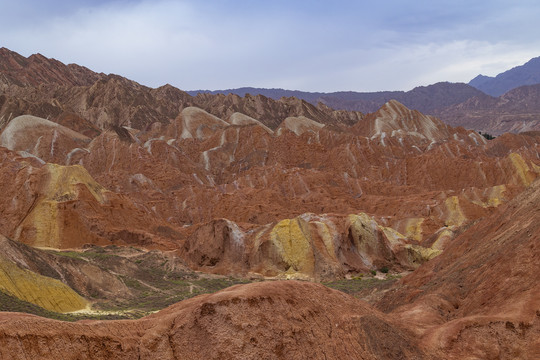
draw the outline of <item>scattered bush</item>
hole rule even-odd
[[[481,135],[488,140],[493,140],[495,137],[490,134],[486,133],[482,133],[480,130],[479,133]]]

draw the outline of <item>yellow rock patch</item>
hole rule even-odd
[[[460,226],[467,220],[459,204],[459,200],[457,196],[453,196],[445,199],[445,204],[447,215],[445,223],[446,226]]]
[[[64,166],[53,164],[47,164],[46,168],[49,175],[49,180],[44,190],[44,194],[48,200],[63,201],[75,199],[77,197],[78,193],[74,186],[77,184],[84,184],[90,192],[99,203],[104,203],[104,198],[103,193],[106,192],[104,188],[92,178],[85,168],[79,165],[68,166]]]
[[[516,171],[517,174],[523,185],[528,186],[534,181],[535,177],[532,173],[530,173],[531,170],[523,158],[519,154],[515,153],[509,154],[509,158]]]
[[[289,267],[288,272],[299,272],[307,274],[313,274],[314,268],[314,257],[308,225],[305,221],[299,218],[293,219],[284,219],[274,226],[270,234],[270,239],[283,260]]]
[[[34,230],[34,240],[31,246],[40,247],[53,247],[58,248],[60,243],[60,229],[58,219],[58,201],[50,201],[44,200],[38,202],[30,215],[24,220],[23,225],[30,223]]]
[[[404,235],[408,238],[413,239],[417,241],[421,241],[423,236],[422,233],[422,224],[424,220],[424,218],[410,218],[406,220],[405,231]]]
[[[399,232],[394,229],[393,228],[380,226],[380,228],[384,233],[392,246],[394,246],[402,244],[406,241],[406,236],[405,236]]]
[[[489,190],[488,197],[487,201],[485,205],[488,207],[496,207],[503,203],[503,195],[506,190],[506,186],[504,185],[498,185],[493,187]]]
[[[360,253],[369,254],[369,249],[376,249],[379,244],[380,240],[378,232],[380,231],[384,233],[394,251],[402,246],[406,249],[409,264],[413,266],[417,266],[439,255],[442,251],[417,245],[407,244],[409,238],[392,228],[378,225],[376,221],[366,214],[348,215],[351,229],[355,245]],[[424,218],[413,218],[411,222],[411,234],[416,235],[420,232],[416,229],[420,228]]]
[[[536,165],[535,163],[531,162],[531,163],[533,170],[536,174],[540,174],[540,166]]]
[[[24,269],[20,268],[13,263],[1,257],[0,258],[0,289],[22,300],[32,303],[50,311],[61,312],[70,312],[85,309],[88,305],[84,299],[69,287],[58,280],[43,276]]]
[[[319,221],[314,221],[310,223],[316,225],[317,232],[324,244],[328,254],[333,260],[337,262],[338,260],[336,256],[332,232],[328,226],[328,225],[323,222]]]
[[[355,246],[361,254],[368,254],[372,253],[374,249],[378,249],[380,247],[378,234],[379,226],[375,220],[365,213],[361,213],[359,214],[350,214],[348,217],[351,232]]]
[[[80,165],[64,166],[53,164],[47,164],[45,167],[48,178],[43,188],[39,190],[41,194],[32,210],[23,221],[16,231],[15,238],[20,239],[22,236],[26,242],[33,246],[59,248],[62,241],[62,227],[59,223],[58,213],[58,207],[60,203],[78,198],[79,194],[77,187],[82,184],[100,204],[105,202],[104,194],[106,190],[90,176],[86,169]]]
[[[404,246],[408,251],[409,257],[413,263],[422,263],[431,259],[441,254],[443,250],[439,250],[431,248],[427,248],[416,245],[408,244]]]
[[[485,208],[492,207],[497,207],[504,202],[504,193],[506,190],[506,185],[497,185],[492,187],[485,189],[481,195],[478,194],[478,191],[474,191],[471,197],[466,197],[470,202],[474,204]]]
[[[454,237],[454,233],[449,229],[444,229],[438,234],[437,238],[432,245],[431,248],[435,250],[444,250],[444,249],[449,241]]]
[[[386,236],[392,245],[393,246],[403,245],[407,252],[409,259],[411,265],[420,264],[433,258],[441,254],[443,249],[438,249],[434,247],[428,248],[422,246],[410,244],[406,244],[407,237],[392,228],[380,226],[381,230],[383,230]]]

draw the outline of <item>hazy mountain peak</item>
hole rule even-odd
[[[470,81],[468,84],[492,96],[499,96],[515,88],[526,85],[531,85],[540,83],[540,57],[535,57],[524,64],[501,73],[494,77],[479,75]]]

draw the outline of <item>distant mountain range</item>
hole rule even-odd
[[[440,117],[444,121],[454,126],[461,126],[498,135],[504,132],[516,132],[540,129],[540,105],[540,95],[536,84],[540,84],[540,57],[536,57],[524,64],[504,72],[494,77],[479,75],[468,83],[470,84],[442,82],[427,86],[421,86],[408,91],[357,92],[347,91],[327,93],[319,92],[306,92],[294,90],[257,88],[249,87],[213,91],[205,90],[187,91],[192,96],[199,94],[233,94],[243,97],[247,94],[254,95],[258,94],[277,100],[283,97],[295,97],[306,101],[314,105],[321,103],[333,109],[372,113],[390,100],[394,99],[413,109]]]
[[[467,84],[459,83],[440,82],[429,86],[420,86],[408,91],[386,91],[370,92],[340,91],[327,93],[323,92],[313,92],[294,90],[245,87],[222,90],[196,90],[186,91],[190,95],[195,96],[200,93],[207,94],[235,94],[241,96],[248,94],[254,95],[259,94],[276,100],[282,97],[294,97],[305,100],[315,105],[319,102],[336,109],[369,112],[375,111],[383,104],[392,99],[398,100],[407,106],[423,111],[430,111],[445,106],[449,106],[463,101],[471,97],[481,95],[474,91],[471,87],[491,96],[497,97],[513,89],[526,85],[540,84],[540,56],[530,60],[524,64],[501,73],[494,77],[479,74]],[[419,100],[419,95],[424,100]]]
[[[445,108],[438,109],[431,113],[441,119],[446,123],[453,126],[462,126],[466,128],[473,129],[495,135],[499,135],[506,132],[519,132],[540,130],[540,84],[522,86],[511,90],[499,97],[494,97],[487,95],[475,96],[462,103],[449,106]]]
[[[359,111],[366,113],[375,111],[388,101],[392,99],[398,100],[407,106],[423,112],[429,112],[440,108],[457,104],[475,96],[481,96],[481,92],[491,96],[497,97],[515,88],[526,85],[540,84],[540,56],[530,60],[523,65],[515,67],[494,77],[478,75],[467,84],[459,83],[440,82],[432,85],[417,87],[407,92],[403,91],[360,92],[344,91],[327,93],[321,92],[309,92],[276,88],[269,89],[263,88],[246,87],[222,90],[202,90],[186,91],[190,95],[195,96],[200,93],[217,94],[235,94],[243,97],[247,94],[255,95],[259,94],[276,100],[282,97],[295,97],[309,102],[315,105],[319,102],[335,109]]]
[[[254,95],[259,94],[277,100],[283,97],[295,97],[309,102],[315,105],[320,102],[329,107],[336,109],[369,113],[374,112],[390,100],[396,100],[404,104],[408,107],[416,109],[422,112],[430,112],[436,109],[460,103],[472,97],[484,94],[473,87],[463,83],[441,82],[433,85],[417,87],[407,92],[403,91],[359,92],[347,91],[327,93],[317,92],[306,92],[294,90],[256,88],[248,87],[233,89],[210,91],[204,90],[190,91],[186,92],[195,97],[198,93],[219,94],[235,94],[241,96],[248,94]]]
[[[478,89],[489,95],[496,97],[502,95],[511,90],[521,86],[539,84],[540,82],[540,57],[537,57],[530,60],[523,65],[515,67],[494,77],[479,75],[469,82],[469,85]]]

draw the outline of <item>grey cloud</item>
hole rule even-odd
[[[276,87],[316,91],[409,89],[415,86],[441,81],[468,81],[479,72],[500,71],[519,64],[534,56],[540,42],[528,33],[534,33],[535,22],[523,21],[539,15],[538,6],[530,4],[529,8],[506,1],[481,2],[449,1],[414,2],[396,1],[374,2],[343,1],[339,4],[320,1],[291,1],[277,0],[270,3],[247,1],[104,1],[97,3],[88,0],[71,3],[61,10],[54,10],[65,2],[53,1],[47,7],[40,2],[15,2],[23,5],[6,5],[16,13],[20,13],[35,5],[24,23],[10,20],[10,24],[0,21],[2,45],[27,55],[36,52],[67,62],[76,62],[98,71],[118,73],[155,88],[167,82],[184,89],[213,89],[245,86]]]

